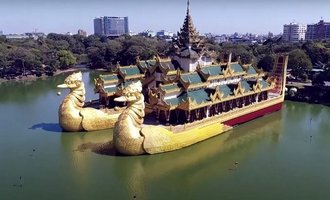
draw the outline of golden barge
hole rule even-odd
[[[109,121],[110,126],[114,126],[113,143],[116,150],[123,154],[129,155],[152,154],[176,150],[220,134],[230,129],[234,126],[281,109],[284,98],[284,92],[288,57],[284,55],[277,55],[272,72],[266,73],[250,64],[242,64],[239,59],[233,63],[231,54],[223,57],[220,63],[216,63],[212,57],[212,52],[207,51],[204,40],[200,37],[193,24],[190,13],[188,0],[187,16],[177,38],[173,42],[173,46],[170,58],[161,59],[158,55],[154,60],[142,61],[137,59],[135,65],[127,66],[116,65],[109,74],[100,75],[95,81],[95,90],[99,95],[99,106],[111,109],[122,107],[121,114],[111,115]],[[93,128],[97,128],[97,124],[102,118],[102,114],[97,114],[99,120],[89,123]],[[85,117],[90,119],[94,117]]]

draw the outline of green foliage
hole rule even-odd
[[[271,72],[272,71],[275,60],[275,55],[273,54],[269,55],[266,55],[260,58],[259,63],[258,61],[257,67],[262,69],[267,72]]]
[[[6,56],[5,57],[4,53],[0,52],[0,77],[2,77],[5,73],[7,65],[8,67]]]
[[[106,46],[105,59],[107,62],[111,62],[113,63],[118,59],[119,55],[122,50],[122,43],[116,40],[111,40],[107,42]]]
[[[302,49],[306,51],[307,54],[310,58],[312,63],[315,65],[319,63],[323,63],[325,64],[329,62],[330,62],[330,49],[324,45],[327,45],[321,42],[315,42],[307,41],[306,43],[302,45]]]
[[[128,47],[124,52],[123,54],[123,58],[122,63],[134,63],[136,57],[139,56],[144,53],[143,51],[143,47],[135,45]]]
[[[5,36],[1,35],[0,38],[0,43],[5,43],[7,40]]]
[[[312,69],[312,64],[310,59],[306,53],[303,50],[299,49],[294,49],[296,50],[292,50],[289,54],[288,68],[291,69],[292,69],[291,74],[296,77],[299,77],[303,79],[306,79],[306,73]]]
[[[126,65],[133,64],[135,61],[137,56],[138,56],[143,60],[147,60],[152,58],[157,54],[162,55],[166,55],[169,47],[162,42],[161,44],[158,39],[152,38],[148,38],[140,36],[125,36],[127,37],[118,38],[117,42],[118,41],[122,42],[123,49],[119,55],[118,54],[118,59],[121,63],[122,65]]]
[[[221,47],[219,44],[206,43],[206,48],[208,51],[212,51],[219,52],[220,53],[222,48]]]
[[[330,81],[330,62],[328,63],[324,66],[324,72],[322,73],[323,77],[323,80],[326,81]]]
[[[286,53],[299,48],[299,45],[298,45],[294,43],[286,43],[282,44],[279,45],[275,46],[274,47],[274,51],[276,54],[281,53]]]
[[[168,56],[169,52],[170,47],[171,49],[171,45],[170,43],[163,40],[159,40],[156,44],[156,50],[158,55],[163,56],[163,57]]]
[[[89,36],[83,40],[83,45],[84,43],[85,48],[92,47],[100,47],[102,46],[102,42],[100,41],[100,37],[95,35],[91,35]]]
[[[65,50],[60,50],[58,53],[58,58],[59,64],[61,69],[66,69],[73,66],[75,63],[76,65],[76,58],[72,53],[72,52]]]
[[[324,85],[325,77],[323,73],[318,73],[320,74],[316,74],[313,78],[312,83],[312,85],[320,86],[323,86]]]
[[[107,68],[119,61],[121,65],[127,65],[134,64],[137,56],[142,60],[151,59],[156,55],[164,56],[168,56],[171,48],[171,43],[155,38],[139,36],[133,36],[125,35],[115,39],[93,35],[86,37],[75,35],[71,36],[62,34],[50,33],[46,38],[14,40],[0,37],[0,76],[7,74],[21,75],[25,72],[38,72],[43,73],[71,67],[75,64],[85,63],[92,68]],[[274,57],[276,53],[283,53],[290,54],[289,61],[289,66],[294,74],[302,79],[313,64],[323,66],[330,62],[330,40],[314,42],[309,41],[295,44],[289,43],[282,43],[280,39],[275,39],[267,40],[263,45],[257,44],[248,45],[244,44],[217,44],[213,39],[206,39],[205,50],[209,51],[212,55],[220,57],[221,54],[227,54],[232,53],[232,61],[237,61],[240,57],[240,61],[244,64],[255,62],[259,68],[263,68],[264,71],[271,71],[274,63]],[[330,68],[328,64],[322,77],[314,77],[318,79],[330,80]]]
[[[241,63],[244,64],[248,64],[252,62],[253,58],[253,56],[250,52],[246,51],[244,52],[243,52],[239,55],[240,57]]]
[[[89,59],[90,63],[90,67],[93,69],[100,68],[105,68],[107,63],[106,64],[105,57],[105,50],[104,48],[90,47],[85,51],[87,51],[87,55]]]
[[[244,64],[246,64],[251,63],[254,57],[250,50],[250,47],[246,45],[228,44],[222,46],[222,53],[227,54],[228,54],[232,53],[232,61],[237,61],[240,57],[241,62]]]

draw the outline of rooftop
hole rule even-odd
[[[181,74],[181,76],[182,80],[186,82],[190,82],[191,84],[202,83],[203,81],[200,76],[197,72],[195,72],[191,73]]]

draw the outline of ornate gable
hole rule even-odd
[[[220,88],[218,85],[215,89],[215,90],[214,94],[211,94],[210,97],[211,101],[214,102],[218,100],[219,101],[221,101],[224,95],[220,90]]]
[[[236,97],[244,94],[245,90],[242,86],[241,83],[242,82],[239,82],[236,89],[234,89],[234,96]]]

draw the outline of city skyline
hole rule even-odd
[[[186,12],[186,0],[167,0],[166,2],[154,0],[143,0],[139,1],[129,0],[116,1],[112,0],[97,0],[93,1],[69,0],[48,1],[34,0],[27,1],[21,0],[16,0],[6,1],[1,1],[0,14],[0,30],[5,34],[31,32],[36,30],[42,32],[48,33],[52,32],[61,33],[71,32],[76,33],[78,29],[86,30],[88,34],[93,34],[93,18],[103,16],[115,16],[124,17],[128,16],[130,23],[130,31],[135,32],[141,32],[145,30],[151,30],[156,31],[164,29],[169,31],[176,32],[181,28]],[[233,2],[210,0],[191,0],[190,5],[190,12],[197,30],[201,33],[235,33],[233,32],[264,34],[271,32],[278,34],[282,32],[283,24],[287,24],[293,21],[304,24],[313,24],[318,22],[321,18],[326,21],[330,21],[330,15],[327,11],[330,5],[326,0],[317,0],[310,2],[301,2],[297,0],[293,0],[289,2],[282,0],[275,2],[268,0],[247,1],[239,0]]]

